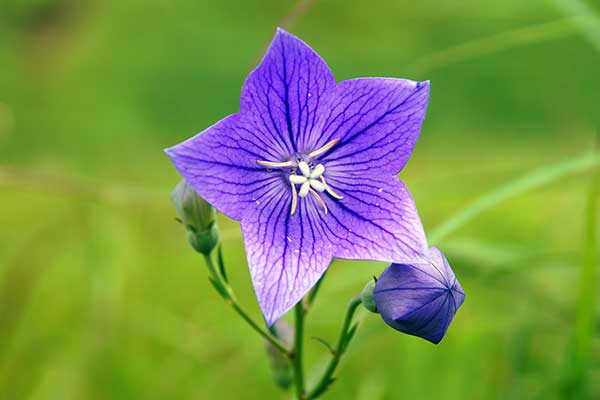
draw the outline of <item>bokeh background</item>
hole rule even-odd
[[[600,5],[592,0],[465,1],[261,0],[186,1],[182,0],[0,0],[0,399],[287,399],[273,384],[261,342],[212,290],[201,258],[188,247],[168,195],[180,178],[162,151],[238,109],[238,95],[245,77],[259,59],[276,26],[283,25],[313,46],[327,61],[339,80],[360,76],[390,76],[432,81],[431,104],[419,143],[401,176],[410,188],[432,242],[445,251],[468,296],[440,346],[390,330],[376,315],[362,313],[360,331],[341,367],[338,380],[325,399],[523,399],[600,398],[600,326],[598,322],[598,223],[590,155],[600,118]],[[334,340],[348,299],[385,266],[377,263],[335,261],[307,321],[308,334]],[[218,217],[229,274],[239,297],[256,318],[260,317],[251,287],[238,224]],[[307,368],[314,373],[328,360],[321,344],[308,339]]]

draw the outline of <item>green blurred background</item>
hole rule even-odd
[[[168,196],[179,177],[161,149],[179,142],[238,109],[240,86],[279,24],[305,40],[325,58],[339,80],[360,76],[390,76],[432,81],[430,109],[418,144],[402,177],[411,189],[428,233],[484,195],[529,173],[590,152],[600,120],[600,6],[593,0],[402,1],[324,0],[317,1],[235,0],[0,0],[0,365],[0,399],[289,399],[273,386],[261,342],[210,287],[202,259],[188,247]],[[326,399],[515,399],[600,398],[600,329],[595,285],[598,253],[592,171],[589,167],[505,199],[435,242],[446,253],[468,296],[440,346],[390,330],[374,315],[361,314],[362,326]],[[308,335],[334,339],[348,299],[385,265],[335,260],[307,322]],[[220,216],[219,222],[231,281],[244,305],[259,319],[237,223]],[[321,343],[307,341],[307,366],[315,372],[327,359]]]

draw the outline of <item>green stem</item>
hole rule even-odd
[[[220,282],[222,281],[220,274],[217,271],[217,269],[212,258],[210,254],[203,254],[207,268],[211,276],[216,280]]]
[[[256,322],[252,318],[242,307],[238,301],[232,288],[223,278],[216,267],[212,258],[209,254],[205,254],[204,256],[207,267],[211,276],[217,283],[221,285],[225,292],[226,298],[228,302],[236,312],[236,313],[242,317],[250,327],[285,355],[291,358],[291,351],[276,337]]]
[[[303,400],[305,395],[304,386],[303,361],[302,357],[303,355],[303,346],[304,324],[304,305],[302,300],[295,307],[295,319],[294,352],[293,363],[294,361],[294,373],[296,392],[298,400]]]
[[[361,304],[361,300],[360,296],[356,296],[350,301],[345,315],[335,351],[323,375],[314,388],[310,391],[306,397],[306,400],[314,399],[320,396],[328,387],[332,383],[334,374],[343,354],[347,348],[351,337],[348,336],[353,317],[357,308]]]

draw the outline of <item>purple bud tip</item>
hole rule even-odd
[[[436,344],[442,340],[455,314],[464,301],[465,294],[443,254],[438,248],[432,247],[428,252],[428,262],[407,264],[392,264],[386,269],[378,280],[374,290],[374,297],[377,308],[385,322],[393,328],[404,333],[420,337]]]

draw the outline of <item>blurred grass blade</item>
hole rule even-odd
[[[284,18],[280,23],[279,26],[287,30],[291,29],[298,21],[304,17],[308,11],[315,6],[318,0],[299,0],[294,7]]]
[[[574,22],[575,27],[587,38],[598,51],[600,51],[600,16],[587,4],[581,0],[552,0],[556,7],[568,17],[577,16],[585,16],[589,18],[575,19]]]
[[[419,71],[420,74],[478,57],[517,47],[569,36],[578,33],[578,27],[591,25],[595,24],[593,16],[579,16],[509,31],[463,43],[454,47],[431,54],[420,59],[409,67],[413,70]]]
[[[540,168],[517,179],[509,182],[495,189],[476,200],[470,205],[450,218],[432,231],[429,237],[430,243],[437,244],[442,239],[446,237],[466,224],[478,215],[502,202],[518,195],[556,181],[566,176],[582,172],[594,167],[600,163],[600,153],[586,154],[552,165]]]
[[[286,30],[290,30],[316,5],[318,0],[299,0],[295,5],[284,17],[278,24],[278,26]],[[259,64],[264,54],[268,48],[270,41],[269,41],[263,45],[260,50],[254,58],[251,70],[257,65]]]
[[[587,381],[586,377],[592,351],[592,343],[594,334],[595,299],[598,274],[597,273],[597,255],[598,199],[600,192],[600,168],[596,168],[589,193],[585,215],[585,228],[583,238],[583,246],[576,314],[575,329],[570,356],[568,360],[565,384],[563,388],[565,398],[586,398]],[[597,145],[600,138],[600,134],[598,134]]]

